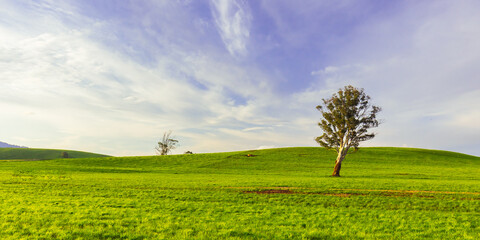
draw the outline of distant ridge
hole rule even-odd
[[[99,154],[87,152],[59,149],[47,149],[25,148],[20,148],[0,148],[0,161],[5,160],[22,160],[24,161],[41,160],[67,158],[69,159],[74,158],[91,158],[110,157],[107,155]]]
[[[26,148],[28,147],[21,146],[13,145],[0,141],[0,148]]]

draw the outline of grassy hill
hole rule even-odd
[[[91,158],[106,157],[107,155],[98,154],[86,152],[69,150],[47,149],[22,148],[21,148],[0,148],[0,160],[41,160],[62,158],[64,152],[68,153],[68,158]]]
[[[452,152],[403,148],[363,148],[355,154],[348,155],[342,166],[341,178],[330,177],[334,164],[335,154],[322,148],[284,148],[250,151],[186,155],[65,159],[38,161],[0,162],[0,234],[1,239],[39,238],[86,239],[463,239],[480,239],[480,158]]]

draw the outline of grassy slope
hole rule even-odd
[[[69,158],[91,158],[106,157],[107,155],[98,154],[86,152],[69,150],[47,149],[22,148],[0,148],[0,160],[38,160],[53,159],[62,158],[62,153],[67,151]]]
[[[240,152],[167,156],[73,159],[62,159],[34,162],[0,162],[0,235],[1,239],[36,238],[133,239],[191,238],[206,239],[218,238],[231,239],[411,239],[480,239],[480,158],[451,152],[416,149],[384,148],[364,148],[355,154],[349,155],[342,166],[342,178],[330,178],[335,154],[320,148],[285,148]],[[245,157],[250,152],[256,157]],[[254,192],[275,193],[271,194],[258,194]]]

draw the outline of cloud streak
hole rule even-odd
[[[250,13],[246,2],[237,0],[231,1],[212,0],[211,3],[212,14],[213,14],[218,31],[228,51],[234,56],[245,56],[247,53],[247,46],[250,35],[250,27],[252,19],[252,15]]]

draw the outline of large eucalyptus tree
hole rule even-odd
[[[317,124],[321,127],[323,134],[315,139],[320,145],[328,149],[332,149],[337,152],[337,156],[334,169],[332,176],[340,177],[340,171],[342,162],[348,153],[351,147],[357,150],[361,141],[365,141],[374,138],[376,134],[367,132],[369,128],[377,127],[380,124],[376,117],[381,108],[370,104],[370,97],[364,93],[364,89],[358,89],[349,85],[340,90],[328,99],[322,99],[324,104],[316,107],[321,112],[323,119]]]

